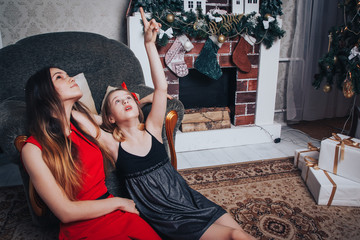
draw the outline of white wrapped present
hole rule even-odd
[[[300,169],[302,169],[304,164],[305,164],[305,159],[304,161],[305,156],[308,156],[317,159],[319,158],[319,152],[320,152],[319,148],[318,148],[314,146],[309,142],[308,144],[308,148],[299,149],[295,150],[294,159],[294,166],[295,166]]]
[[[320,149],[321,149],[319,157],[319,168],[335,174],[349,179],[353,181],[360,182],[360,139],[351,138],[345,135],[339,134],[333,134],[333,136],[322,141]]]
[[[315,200],[318,205],[349,206],[360,206],[360,183],[356,182],[350,180],[337,175],[333,174],[321,169],[316,166],[308,166],[304,165],[302,176],[309,190],[313,196]]]

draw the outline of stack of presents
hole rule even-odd
[[[294,165],[302,171],[301,176],[318,205],[349,206],[360,206],[360,139],[353,138],[340,134],[333,134],[332,137],[326,139],[321,142],[320,148],[314,147],[310,142],[307,149],[299,149],[295,151],[294,161]]]

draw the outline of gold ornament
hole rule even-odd
[[[218,42],[220,43],[224,43],[226,39],[226,37],[225,36],[221,34],[221,35],[218,36]]]
[[[330,92],[332,88],[330,84],[328,83],[326,83],[323,88],[323,91],[326,93]]]
[[[332,72],[331,71],[330,65],[326,65],[326,69],[328,72]]]
[[[343,87],[343,93],[346,98],[350,98],[354,96],[353,86],[351,81],[348,81],[347,78],[344,82]]]
[[[336,64],[338,59],[337,56],[334,56],[333,60],[334,62],[334,64]]]
[[[343,88],[343,93],[346,98],[350,98],[354,96],[354,91],[352,83],[352,76],[351,72],[348,72],[348,76],[347,74],[345,81],[344,79]]]
[[[271,14],[268,13],[263,16],[267,19],[272,16],[271,15]]]
[[[166,18],[169,23],[172,23],[174,21],[175,17],[173,14],[169,13]]]
[[[328,51],[329,53],[330,49],[332,40],[332,34],[331,32],[328,36],[329,38]]]

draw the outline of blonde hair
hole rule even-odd
[[[144,119],[144,115],[138,102],[131,93],[131,92],[126,89],[120,87],[110,91],[107,95],[104,100],[104,103],[101,114],[102,114],[102,123],[101,127],[106,131],[112,133],[114,138],[118,141],[121,142],[125,141],[125,137],[123,133],[116,123],[111,123],[109,119],[109,118],[112,113],[110,109],[110,95],[115,92],[118,91],[123,91],[128,92],[135,101],[137,105],[139,112],[139,117],[138,115],[139,121],[140,123],[138,127],[141,131],[145,129]]]

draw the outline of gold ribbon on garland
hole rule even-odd
[[[241,14],[224,14],[226,15],[221,15],[222,20],[220,22],[216,22],[215,20],[210,21],[208,25],[210,32],[212,35],[216,35],[220,34],[221,27],[222,28],[226,30],[226,32],[229,32],[240,22],[241,18],[245,15]]]

